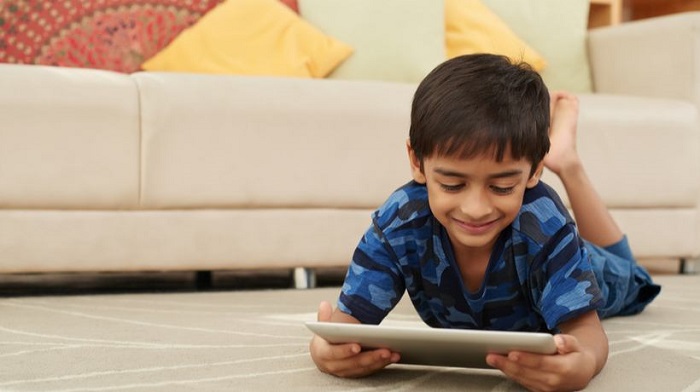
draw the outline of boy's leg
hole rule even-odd
[[[619,242],[624,236],[591,182],[586,173],[576,149],[576,131],[578,119],[578,99],[573,95],[563,92],[553,92],[551,98],[551,121],[550,136],[551,144],[550,151],[544,159],[545,166],[560,178],[566,190],[579,230],[580,235],[585,239],[598,246],[605,247]]]
[[[551,149],[544,161],[546,167],[559,176],[566,190],[581,236],[596,247],[588,246],[592,267],[607,303],[597,311],[602,318],[639,313],[659,294],[660,287],[654,283],[646,270],[635,262],[628,245],[626,239],[593,186],[585,171],[576,149],[576,132],[578,113],[578,99],[569,93],[552,93],[552,125],[550,131]]]

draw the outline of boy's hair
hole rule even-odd
[[[444,62],[427,75],[418,87],[414,96],[411,115],[410,144],[422,167],[424,159],[436,154],[440,156],[455,156],[462,159],[468,159],[492,151],[496,160],[501,162],[507,149],[515,160],[524,158],[532,164],[531,176],[549,149],[550,144],[548,135],[550,118],[549,93],[540,75],[527,64],[511,62],[507,57],[489,54],[462,55]]]

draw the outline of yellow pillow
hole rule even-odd
[[[512,32],[508,26],[493,12],[479,0],[445,0],[446,46],[446,52],[449,59],[460,55],[478,53],[491,53],[504,55],[516,61],[524,61],[530,64],[535,70],[540,71],[545,68],[546,64],[544,58]]]
[[[265,75],[321,78],[326,76],[354,51],[350,46],[324,34],[304,20],[278,0],[226,0],[205,15],[192,26],[181,33],[165,48],[143,64],[142,69],[149,71],[169,71],[226,74]]]

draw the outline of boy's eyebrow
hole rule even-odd
[[[433,172],[447,177],[468,178],[469,175],[459,172],[438,167],[433,169]],[[487,177],[493,179],[504,178],[516,176],[520,175],[524,172],[519,169],[514,169],[492,174]]]

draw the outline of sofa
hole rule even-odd
[[[392,190],[411,179],[405,150],[411,101],[417,84],[368,80],[308,79],[281,77],[206,75],[169,72],[141,72],[125,74],[101,70],[0,63],[0,273],[29,273],[99,271],[209,271],[243,269],[288,269],[295,272],[296,287],[312,286],[314,269],[347,265],[353,250],[370,221],[370,214]],[[580,93],[579,148],[594,183],[629,238],[636,257],[689,261],[700,256],[700,13],[688,13],[591,30],[587,39],[594,93]],[[555,177],[545,173],[545,181],[562,190]]]

